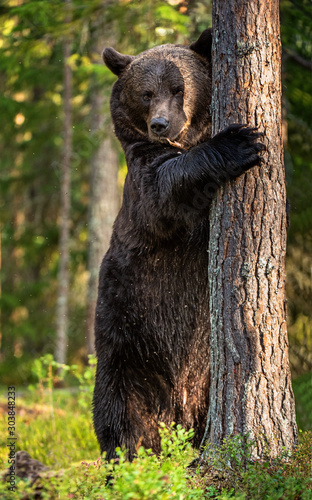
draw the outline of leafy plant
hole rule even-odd
[[[16,492],[10,492],[5,482],[0,482],[0,498],[12,499],[33,498],[39,491],[43,499],[49,499],[132,500],[184,500],[203,499],[226,500],[231,499],[242,500],[283,499],[312,500],[312,460],[311,456],[312,432],[300,433],[300,444],[291,457],[283,453],[274,460],[264,457],[260,461],[252,458],[253,441],[247,436],[234,436],[224,441],[220,448],[207,448],[205,452],[206,459],[198,461],[198,467],[192,467],[197,453],[191,446],[190,440],[193,433],[173,424],[169,428],[160,423],[161,452],[158,456],[140,446],[133,462],[126,461],[126,451],[117,449],[118,458],[109,462],[98,456],[98,447],[91,423],[91,396],[94,377],[95,359],[91,357],[87,368],[83,370],[75,365],[66,367],[55,362],[51,356],[44,356],[35,362],[33,367],[37,382],[25,395],[16,399],[16,423],[18,448],[27,451],[32,457],[49,466],[50,470],[31,485],[29,481],[16,478]],[[4,433],[0,450],[3,470],[7,465],[6,437]],[[60,380],[65,384],[75,379],[80,387],[56,388]],[[6,429],[6,415],[2,414],[1,419]]]

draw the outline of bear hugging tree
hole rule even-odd
[[[189,46],[164,45],[150,49],[135,57],[121,54],[110,48],[104,50],[104,60],[109,69],[118,76],[111,95],[111,112],[116,134],[125,152],[128,168],[121,209],[114,224],[110,247],[101,264],[95,326],[96,350],[98,361],[93,403],[95,431],[101,448],[108,460],[115,457],[115,447],[125,447],[131,460],[139,443],[157,453],[160,451],[159,422],[180,424],[195,431],[194,445],[198,447],[203,436],[207,418],[209,395],[209,313],[208,274],[209,211],[212,198],[221,185],[261,162],[259,136],[254,129],[235,124],[211,138],[211,30],[205,30],[197,41]]]

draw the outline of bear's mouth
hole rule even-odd
[[[187,132],[189,126],[189,122],[187,119],[184,124],[178,133],[173,136],[175,137],[169,137],[162,135],[162,136],[154,134],[153,132],[149,130],[149,135],[153,142],[159,142],[165,144],[169,144],[174,147],[179,148],[185,149],[186,147],[187,146],[183,145],[183,140],[181,140],[185,135]]]
[[[153,134],[150,134],[150,140],[151,138],[152,142],[156,142],[164,144],[170,144],[170,145],[178,148],[182,148],[183,147],[181,143],[178,142],[174,139],[168,138],[170,137],[161,136],[157,136]],[[175,137],[178,138],[180,134],[179,134]]]
[[[171,145],[178,148],[182,148],[183,146],[179,143],[175,141],[172,141],[168,138],[166,138],[166,141]]]

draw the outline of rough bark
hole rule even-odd
[[[101,143],[91,163],[91,190],[89,215],[89,241],[88,264],[89,276],[87,305],[88,303],[87,322],[87,354],[94,353],[94,322],[98,283],[98,276],[101,262],[105,253],[108,248],[112,230],[113,223],[118,211],[119,201],[117,181],[118,165],[118,156],[116,150],[113,146],[111,137],[107,137]],[[97,102],[101,101],[98,94],[94,100]]]
[[[70,166],[72,151],[72,126],[71,109],[72,87],[72,71],[67,61],[71,53],[71,41],[67,38],[64,42],[64,141],[64,155],[61,167],[61,185],[60,208],[60,228],[59,251],[60,257],[58,275],[58,293],[56,317],[56,332],[57,336],[56,340],[55,355],[56,360],[60,363],[66,363],[67,343],[68,305],[69,283],[69,263],[70,253],[69,249],[70,229],[70,200],[71,178]],[[70,0],[66,0],[67,7],[70,7]],[[66,21],[69,22],[69,17]]]
[[[213,134],[231,123],[244,123],[257,127],[264,135],[263,141],[267,147],[262,166],[254,168],[236,180],[228,182],[218,194],[211,210],[209,261],[211,326],[211,374],[210,407],[204,441],[218,446],[228,436],[248,433],[255,440],[254,457],[262,456],[265,442],[271,456],[279,455],[282,445],[290,451],[297,440],[294,403],[289,366],[286,317],[285,274],[286,231],[286,197],[283,158],[281,104],[281,51],[279,27],[279,0],[215,0],[213,7],[214,42],[213,53]]]
[[[101,261],[109,245],[113,225],[119,206],[119,198],[117,181],[118,171],[118,155],[112,139],[113,133],[105,116],[105,107],[108,115],[108,106],[102,85],[97,82],[95,76],[92,93],[91,108],[92,124],[91,122],[92,132],[98,139],[98,147],[91,161],[90,197],[88,229],[89,233],[88,264],[89,278],[87,296],[87,354],[94,353],[94,322],[98,283],[98,277]],[[103,30],[103,23],[99,22],[95,27],[93,35],[95,40],[93,49],[95,53],[99,55],[103,49],[104,43],[99,35]]]

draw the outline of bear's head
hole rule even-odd
[[[106,48],[103,53],[103,59],[107,66],[119,78],[114,86],[111,99],[111,110],[117,136],[124,145],[141,140],[166,143],[187,149],[210,137],[211,131],[211,115],[210,111],[211,97],[211,29],[203,32],[197,41],[188,46],[174,45],[169,44],[155,47],[136,56],[123,55],[112,48]]]

